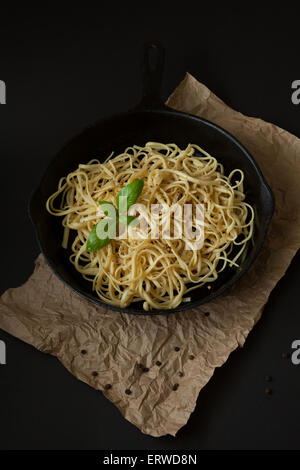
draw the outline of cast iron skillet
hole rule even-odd
[[[45,209],[46,200],[56,190],[59,179],[75,169],[79,163],[88,162],[93,156],[103,160],[113,151],[117,154],[133,144],[143,145],[148,141],[157,141],[167,143],[173,142],[184,148],[189,143],[198,144],[218,159],[224,165],[227,175],[233,168],[239,168],[245,173],[247,201],[254,206],[256,215],[255,231],[253,239],[249,244],[243,259],[239,261],[240,268],[227,268],[212,285],[210,291],[206,286],[191,292],[192,302],[182,304],[172,310],[157,310],[145,312],[142,307],[142,302],[134,303],[126,308],[108,307],[118,311],[135,314],[166,314],[196,307],[215,298],[235,283],[248,269],[261,249],[274,208],[274,202],[272,193],[253,158],[243,146],[230,134],[216,125],[204,119],[173,110],[164,105],[160,97],[160,91],[164,59],[164,49],[158,42],[145,45],[142,58],[143,98],[140,104],[133,110],[98,122],[71,140],[51,162],[30,202],[30,215],[35,228],[41,250],[54,273],[71,288],[86,299],[108,308],[92,291],[90,282],[84,280],[69,261],[70,251],[63,249],[61,245],[63,231],[60,217],[53,217]]]

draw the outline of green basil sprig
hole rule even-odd
[[[111,206],[115,209],[114,205],[111,203],[103,200],[99,200],[98,203],[101,205],[107,205]],[[107,217],[108,215],[108,211],[104,209],[103,210],[104,213]]]
[[[144,184],[144,180],[134,180],[134,181],[130,183],[121,189],[118,194],[116,200],[117,204],[117,208],[120,209],[119,205],[120,201],[120,197],[126,197],[127,199],[127,204],[126,211],[128,211],[130,207],[134,204],[135,204],[143,189]]]
[[[128,216],[127,212],[132,205],[135,204],[143,189],[144,184],[144,180],[135,180],[121,189],[118,194],[116,200],[117,206],[117,210],[113,204],[106,201],[99,200],[100,205],[108,204],[112,206],[116,210],[117,216],[116,220],[117,224],[120,221],[122,225],[126,225],[128,226],[137,218],[134,216]],[[112,240],[108,237],[104,239],[100,239],[97,235],[97,225],[96,223],[90,233],[86,246],[86,251],[91,252],[97,251],[108,245]],[[120,205],[120,197],[126,197],[126,213],[119,213]],[[104,214],[108,217],[108,211],[104,209]]]
[[[112,240],[108,237],[104,239],[102,239],[98,238],[96,231],[97,227],[98,224],[96,224],[91,231],[88,240],[87,239],[86,251],[91,252],[93,252],[101,249],[108,245],[111,241]]]

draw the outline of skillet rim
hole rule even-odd
[[[162,107],[152,108],[143,108],[137,107],[132,110],[115,114],[113,116],[105,117],[86,127],[80,132],[67,141],[57,153],[52,158],[43,173],[39,182],[33,190],[30,197],[28,205],[28,210],[30,219],[34,227],[36,237],[41,251],[52,271],[61,281],[84,299],[107,310],[112,310],[121,313],[127,313],[133,315],[165,315],[193,309],[205,304],[218,297],[239,281],[242,276],[247,272],[254,262],[261,250],[264,243],[272,216],[274,212],[275,200],[272,190],[266,181],[257,163],[254,158],[239,140],[226,130],[220,126],[204,118],[187,113],[175,110],[164,105]],[[41,242],[38,228],[34,213],[34,199],[37,197],[44,180],[54,162],[60,158],[66,148],[88,130],[117,119],[128,117],[133,114],[161,114],[181,117],[187,120],[203,124],[212,128],[223,135],[240,149],[243,155],[252,165],[258,177],[260,184],[260,188],[264,190],[263,198],[266,212],[263,217],[261,236],[243,268],[235,273],[230,280],[229,280],[216,291],[201,299],[189,302],[183,302],[175,308],[167,310],[154,310],[146,311],[139,309],[133,310],[129,308],[122,308],[107,304],[100,299],[94,297],[90,297],[93,291],[91,289],[91,294],[85,293],[73,286],[56,271],[55,264],[48,256]]]

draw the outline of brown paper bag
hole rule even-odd
[[[248,334],[259,319],[270,292],[283,275],[300,244],[300,205],[299,192],[300,170],[300,140],[282,129],[258,119],[249,118],[229,108],[206,87],[188,74],[168,100],[168,106],[201,116],[218,124],[236,136],[253,155],[261,168],[275,195],[276,208],[267,240],[261,253],[249,272],[227,293],[200,308],[168,316],[133,316],[98,307],[81,298],[55,277],[40,254],[37,260],[35,272],[24,286],[6,291],[0,301],[0,328],[33,345],[41,351],[55,355],[73,375],[101,391],[118,407],[124,417],[137,426],[143,432],[153,436],[174,435],[188,420],[195,406],[198,395],[213,374],[215,368],[221,366],[235,348],[243,345]]]

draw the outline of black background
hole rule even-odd
[[[156,10],[153,4],[130,9],[125,3],[108,8],[95,9],[73,7],[68,12],[52,7],[30,10],[26,7],[9,12],[1,8],[0,47],[0,78],[7,84],[7,104],[0,107],[1,209],[1,292],[24,282],[33,270],[33,263],[39,251],[27,213],[27,199],[50,159],[68,139],[98,119],[130,108],[140,100],[139,59],[141,45],[148,40],[162,40],[167,50],[163,94],[166,98],[188,71],[205,84],[232,107],[248,115],[271,121],[300,137],[300,107],[291,103],[291,82],[300,78],[299,61],[299,15],[295,8],[252,7],[250,2],[233,9],[215,2],[211,7],[203,7],[200,2],[187,2],[178,8],[164,3]],[[117,409],[98,392],[75,379],[55,358],[45,355],[0,330],[0,337],[7,345],[7,365],[0,367],[0,449],[272,449],[300,449],[300,368],[281,356],[284,351],[291,351],[292,340],[300,339],[299,286],[300,263],[297,255],[287,272],[272,293],[261,320],[251,333],[244,348],[233,353],[200,394],[196,408],[189,421],[176,437],[153,438],[145,435],[121,417]],[[273,388],[273,396],[265,396],[265,387]],[[274,381],[266,384],[265,375],[271,375]]]

